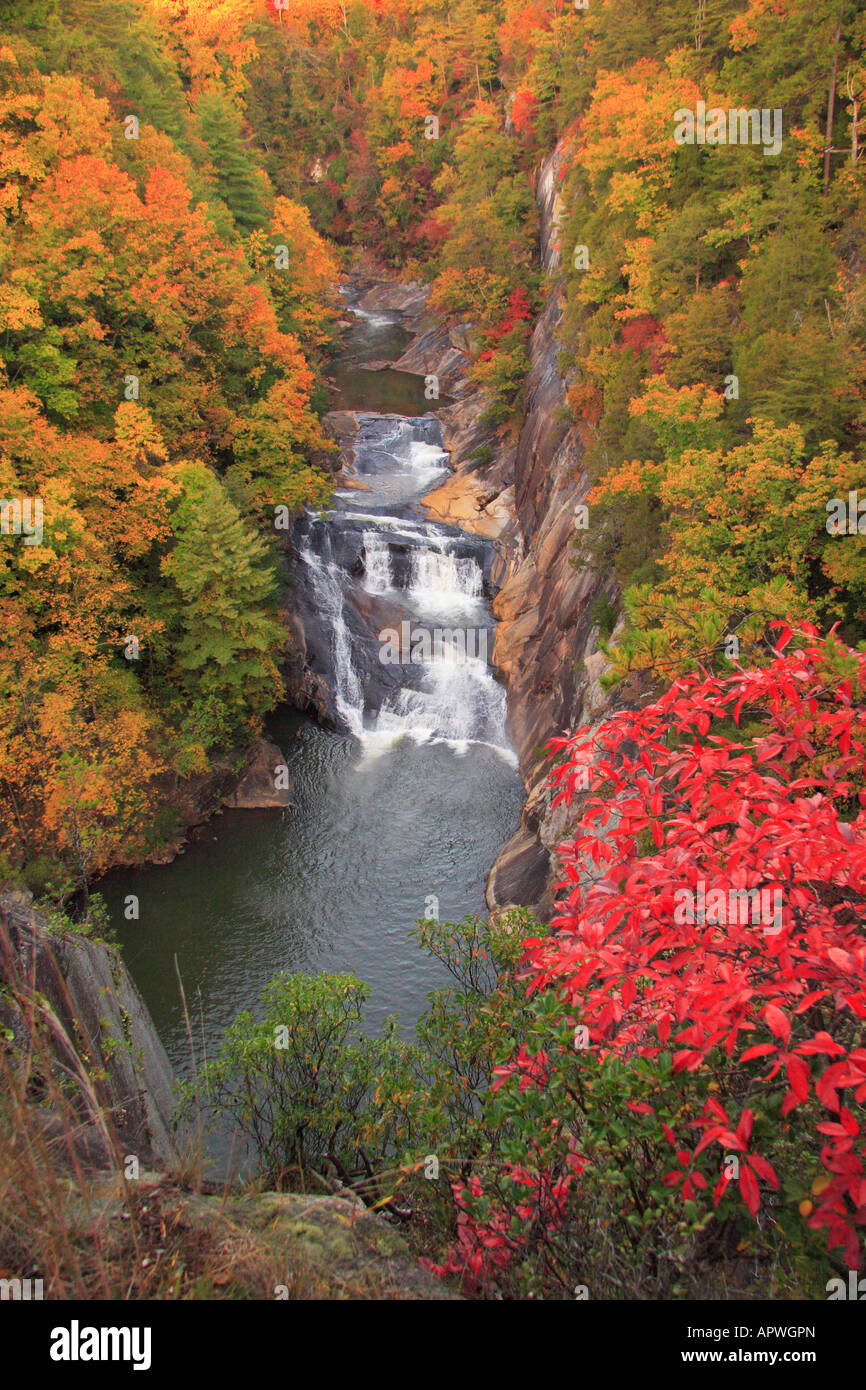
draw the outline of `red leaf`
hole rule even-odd
[[[765,1056],[776,1052],[776,1045],[767,1043],[754,1046],[748,1049],[742,1054],[741,1061],[745,1062],[756,1058]]]
[[[768,1161],[759,1155],[753,1154],[749,1156],[749,1162],[759,1176],[770,1184],[775,1190],[779,1190],[779,1180],[774,1170]]]
[[[760,1204],[760,1194],[757,1182],[751,1169],[746,1162],[741,1165],[739,1184],[742,1196],[751,1215],[755,1218]]]
[[[786,1045],[789,1041],[791,1030],[789,1021],[776,1005],[770,1004],[765,1007],[763,1016],[774,1035],[781,1038]]]
[[[723,1175],[717,1184],[713,1194],[713,1201],[714,1207],[717,1207],[729,1184],[730,1180],[728,1177]]]
[[[798,1102],[803,1103],[808,1101],[810,1073],[808,1066],[799,1057],[792,1055],[788,1059],[786,1068],[789,1082]]]
[[[839,1043],[835,1042],[828,1033],[821,1031],[815,1034],[814,1039],[806,1041],[797,1047],[796,1051],[803,1055],[812,1055],[817,1054],[835,1056],[839,1056],[844,1053],[844,1049]]]

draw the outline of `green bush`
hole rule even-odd
[[[301,1181],[310,1169],[321,1171],[329,1163],[348,1176],[360,1160],[379,1164],[404,1136],[399,1093],[405,1080],[410,1048],[398,1038],[394,1020],[389,1020],[380,1039],[365,1038],[361,1032],[362,1008],[370,988],[351,975],[313,975],[280,973],[266,986],[263,998],[264,1014],[258,1022],[245,1010],[228,1029],[218,1057],[204,1066],[196,1083],[185,1086],[184,1109],[188,1112],[196,1101],[204,1103],[214,1117],[229,1117],[250,1147],[258,1176],[279,1187]]]

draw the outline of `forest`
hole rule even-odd
[[[866,12],[856,0],[124,0],[10,0],[0,7],[0,623],[0,884],[27,891],[57,931],[109,935],[99,875],[150,860],[178,831],[178,800],[218,768],[231,776],[287,697],[294,521],[328,513],[341,486],[328,379],[346,321],[339,289],[352,274],[429,287],[426,314],[465,346],[468,391],[482,393],[487,461],[521,448],[537,327],[557,302],[556,368],[564,387],[555,423],[579,441],[569,502],[587,502],[569,543],[571,567],[605,578],[593,612],[609,712],[543,730],[548,803],[560,816],[555,909],[406,924],[452,980],[431,994],[414,1036],[363,1028],[366,987],[352,973],[281,973],[228,1029],[222,1049],[183,1090],[186,1116],[207,1102],[249,1141],[260,1186],[302,1192],[312,1171],[353,1186],[368,1206],[395,1211],[414,1260],[465,1298],[825,1298],[831,1281],[866,1272],[866,940]],[[539,168],[555,154],[555,258],[540,253]],[[784,903],[770,926],[750,895],[764,891]],[[198,1296],[180,1282],[138,1296]]]

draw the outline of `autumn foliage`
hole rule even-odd
[[[233,134],[232,98],[203,50],[247,11],[228,4],[208,14],[188,11],[194,85],[217,103],[203,125],[201,102],[172,137],[142,116],[135,138],[125,136],[131,96],[106,79],[100,93],[79,75],[42,72],[33,47],[17,34],[0,43],[0,155],[4,171],[0,249],[5,281],[0,297],[0,497],[40,499],[43,531],[38,545],[4,531],[0,544],[3,642],[0,651],[0,877],[23,875],[34,891],[63,900],[113,863],[151,853],[172,831],[177,778],[206,773],[213,758],[231,759],[251,741],[283,690],[278,661],[286,638],[276,610],[274,509],[326,501],[331,489],[326,442],[313,401],[335,316],[336,260],[300,205],[273,195]],[[136,17],[107,16],[100,37],[124,59],[154,38]],[[258,220],[251,210],[253,194],[271,203]],[[217,147],[222,184],[210,185]]]
[[[578,1279],[586,1253],[575,1249],[575,1235],[615,1178],[606,1167],[613,1130],[620,1133],[633,1170],[617,1222],[635,1234],[665,1225],[653,1211],[672,1194],[694,1233],[735,1227],[744,1246],[775,1228],[794,1249],[808,1247],[810,1230],[850,1269],[861,1268],[866,1220],[866,1048],[866,948],[862,934],[866,884],[866,658],[807,628],[796,633],[781,625],[770,665],[723,679],[698,675],[677,681],[659,701],[552,742],[554,803],[580,810],[577,833],[562,846],[562,899],[550,938],[525,941],[525,986],[544,1006],[538,1029],[499,1067],[495,1087],[522,1142],[493,1198],[483,1175],[457,1187],[459,1243],[444,1267],[483,1287],[544,1242]],[[617,1077],[619,1105],[605,1118],[599,1114]]]

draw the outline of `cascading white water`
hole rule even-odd
[[[473,742],[482,742],[507,752],[505,689],[494,677],[488,663],[489,627],[448,627],[430,626],[444,620],[452,622],[472,614],[483,621],[483,573],[476,558],[456,556],[443,547],[431,548],[425,545],[412,550],[409,597],[424,615],[424,621],[409,625],[409,655],[416,670],[415,680],[388,696],[366,730],[365,741],[372,747],[382,747],[405,735],[418,741],[445,740],[462,753]]]
[[[392,327],[400,320],[393,314],[369,312],[356,305],[351,307],[350,311],[357,319],[362,320],[372,329]]]
[[[447,472],[447,455],[439,446],[422,441],[413,441],[411,446],[408,460],[412,471],[424,482],[431,482]]]
[[[397,516],[372,509],[418,496],[418,483],[445,470],[446,454],[441,446],[438,421],[365,415],[355,448],[357,472],[367,481],[370,510],[352,511],[353,496],[339,496],[332,523],[309,529],[300,548],[314,607],[327,644],[335,711],[348,730],[370,750],[383,749],[404,736],[419,741],[446,741],[461,752],[474,742],[492,746],[514,762],[505,728],[506,694],[489,665],[492,632],[484,594],[483,569],[477,554],[465,555],[466,542],[442,526],[409,515]],[[399,626],[385,642],[379,628],[382,613]],[[356,601],[360,593],[387,600],[384,610]],[[354,632],[346,622],[347,600],[358,610]]]
[[[363,534],[365,573],[365,589],[372,594],[386,593],[392,586],[391,558],[389,545],[379,532],[368,530]]]
[[[359,434],[354,449],[356,473],[383,499],[404,502],[417,498],[430,488],[437,479],[448,473],[447,454],[441,443],[441,432],[435,420],[412,421],[400,416],[365,415],[359,417]]]
[[[481,568],[474,558],[461,558],[447,552],[424,548],[413,552],[409,594],[414,604],[435,618],[444,615],[457,616],[477,609],[483,597],[483,576]]]
[[[310,585],[319,606],[329,624],[332,637],[333,691],[336,709],[350,731],[360,738],[364,731],[364,702],[360,679],[353,664],[351,638],[343,612],[344,601],[340,570],[334,561],[316,554],[308,542],[300,549],[300,559],[307,568],[310,579]]]
[[[459,642],[452,645],[443,643],[434,661],[423,666],[421,689],[404,687],[382,707],[370,732],[370,742],[383,744],[405,735],[420,741],[431,739],[447,741],[459,752],[464,752],[470,743],[486,743],[506,753],[510,753],[505,725],[506,711],[506,691],[493,677],[485,660],[464,654]]]

